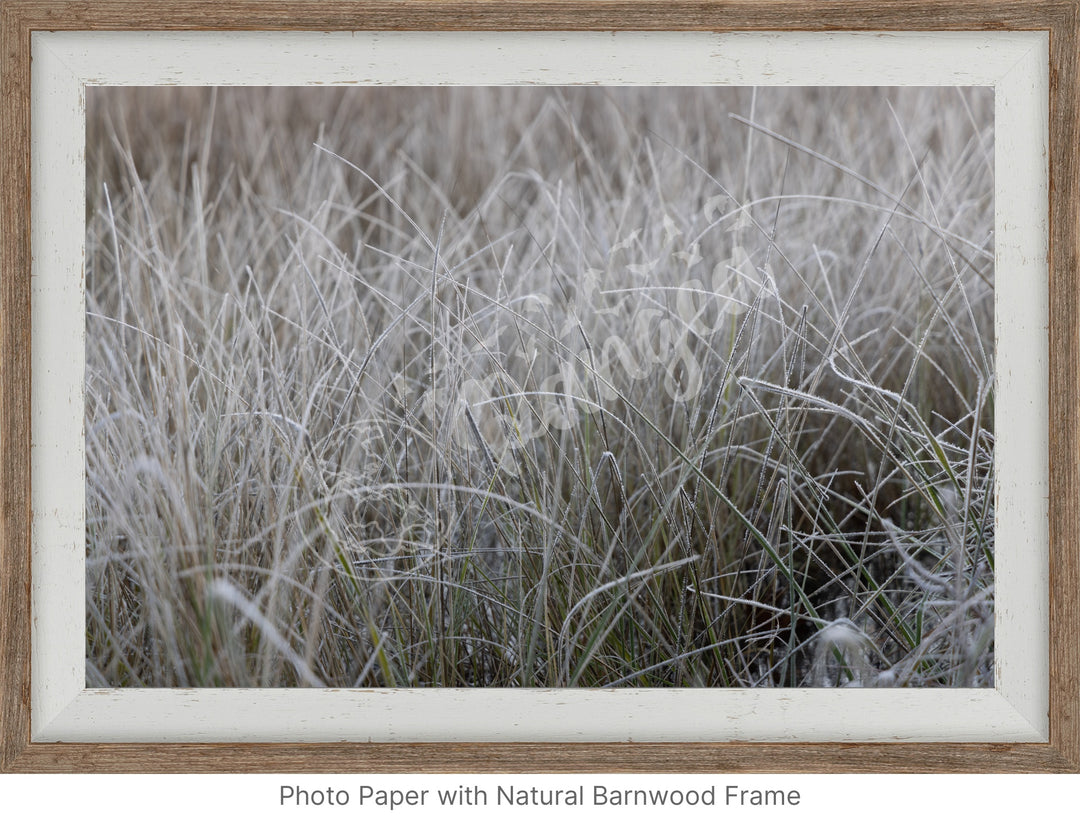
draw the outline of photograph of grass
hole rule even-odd
[[[515,87],[93,88],[87,89],[86,444],[87,686],[104,687],[990,687],[994,679],[994,106],[990,88]]]

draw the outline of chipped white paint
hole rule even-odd
[[[520,741],[723,740],[1044,741],[1047,735],[1048,641],[1047,444],[1047,161],[1048,38],[1045,33],[822,34],[517,34],[437,33],[279,34],[39,33],[33,34],[33,336],[33,574],[32,731],[36,741]],[[510,83],[894,85],[991,84],[996,90],[997,567],[996,688],[992,690],[396,690],[84,690],[83,243],[84,230],[83,87],[87,84],[479,84]]]

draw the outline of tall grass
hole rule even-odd
[[[111,686],[570,687],[989,686],[993,681],[993,131],[989,89],[522,88],[431,89],[89,89],[86,354],[87,684]]]

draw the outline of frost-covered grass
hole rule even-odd
[[[993,679],[993,135],[990,91],[946,89],[372,88],[349,90],[89,90],[86,403],[87,682],[91,686],[989,686]]]

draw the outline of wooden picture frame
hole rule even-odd
[[[119,1],[89,4],[46,0],[4,0],[0,12],[0,120],[3,148],[0,163],[0,600],[0,768],[9,772],[464,772],[1080,772],[1080,506],[1080,260],[1080,1],[978,0],[942,5],[921,0],[837,3],[746,0],[659,3],[568,0],[554,2],[406,0],[395,2],[194,2],[176,6]],[[31,736],[32,661],[31,366],[31,130],[34,90],[31,80],[31,37],[36,31],[299,31],[366,31],[941,32],[1047,32],[1049,41],[1049,670],[1049,728],[1046,742],[613,742],[194,742],[36,741]]]

